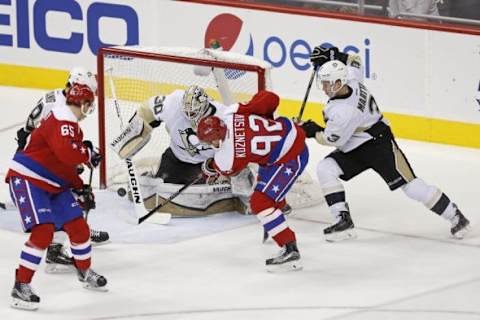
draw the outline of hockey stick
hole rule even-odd
[[[178,196],[185,190],[189,187],[193,185],[202,179],[202,174],[200,174],[191,181],[183,186],[174,193],[169,196],[164,202],[158,205],[152,209],[144,216],[139,219],[139,223],[141,223],[147,219],[152,215],[159,209],[169,203]]]
[[[88,168],[90,169],[89,179],[88,186],[89,190],[91,190],[92,185],[93,171],[93,167]],[[88,217],[90,209],[89,207],[86,211],[85,209],[85,221],[88,221]]]
[[[132,195],[132,199],[134,204],[136,217],[138,219],[137,224],[141,223],[145,219],[139,220],[143,218],[147,215],[150,214],[145,208],[142,195],[140,190],[139,181],[137,177],[136,170],[135,166],[131,158],[126,158],[125,162],[127,166],[128,176],[129,176],[128,181],[129,187]],[[116,95],[115,88],[113,80],[113,67],[106,70],[110,75],[110,86],[111,90],[112,98],[114,102],[117,115],[120,121],[120,126],[123,131],[123,120],[121,116],[119,103]],[[163,224],[168,224],[171,218],[171,214],[166,213],[162,213],[155,216],[155,219],[151,219],[148,221],[152,223]]]
[[[303,115],[307,100],[312,86],[313,81],[315,77],[316,73],[318,69],[318,65],[314,67],[311,75],[310,78],[308,85],[299,113],[298,117],[298,121],[301,121],[301,119]]]

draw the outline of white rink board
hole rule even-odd
[[[284,98],[299,100],[303,97],[311,69],[300,70],[293,65],[308,66],[308,51],[317,44],[329,42],[343,49],[347,46],[356,47],[364,60],[368,56],[369,77],[366,82],[376,96],[383,111],[474,123],[480,121],[475,95],[479,84],[480,56],[480,36],[416,29],[307,16],[161,0],[157,1],[110,0],[104,2],[114,5],[121,5],[134,11],[138,19],[139,45],[203,47],[207,26],[217,15],[227,13],[234,15],[242,22],[238,37],[231,51],[246,53],[251,36],[253,47],[253,52],[256,57],[277,62],[284,60],[272,73],[274,89]],[[50,37],[67,38],[74,32],[83,36],[83,44],[79,53],[63,53],[42,48],[33,34],[42,28],[33,23],[30,16],[31,27],[29,43],[30,48],[17,48],[15,4],[0,6],[0,13],[10,16],[11,26],[0,26],[0,34],[13,34],[13,47],[0,46],[1,63],[61,69],[68,69],[79,63],[95,68],[95,57],[88,46],[95,34],[88,34],[88,24],[99,2],[85,0],[78,3],[82,18],[73,20],[67,12],[51,11],[46,14],[46,32]],[[97,35],[104,43],[124,44],[127,38],[126,21],[104,16],[99,22],[100,30]],[[311,101],[321,102],[323,98],[317,90],[312,90]],[[34,2],[29,1],[30,11],[32,17]],[[291,49],[296,58],[291,59]],[[282,55],[282,44],[286,54]],[[129,29],[137,27],[129,25]]]

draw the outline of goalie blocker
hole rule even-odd
[[[148,123],[135,113],[129,121],[127,126],[110,144],[111,147],[117,154],[121,159],[131,158],[132,157],[147,144],[151,137],[152,127]]]

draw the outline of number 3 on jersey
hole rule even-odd
[[[272,148],[272,143],[282,140],[282,135],[277,135],[271,134],[277,132],[281,133],[283,128],[281,123],[279,122],[272,123],[266,119],[256,115],[249,115],[249,125],[252,131],[255,132],[266,133],[263,135],[257,135],[252,138],[250,143],[251,147],[251,153],[261,156],[264,156],[270,153]]]

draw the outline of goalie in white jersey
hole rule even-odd
[[[193,84],[185,90],[176,90],[165,96],[152,96],[137,109],[137,113],[129,122],[128,126],[110,144],[118,155],[122,158],[132,157],[143,148],[150,138],[151,128],[159,127],[163,122],[169,134],[170,140],[169,147],[163,152],[158,169],[153,174],[153,179],[147,175],[153,172],[140,176],[140,183],[145,200],[146,207],[154,207],[158,201],[167,197],[182,185],[189,183],[202,173],[201,165],[205,160],[213,157],[214,153],[213,149],[209,146],[200,142],[196,134],[197,125],[203,117],[222,114],[231,108],[213,100],[207,95],[204,89]],[[248,209],[246,196],[252,192],[253,182],[253,175],[247,170],[235,178],[236,183],[230,183],[230,179],[221,177],[215,181],[206,182],[203,178],[176,199],[169,212],[180,216],[193,216],[210,214],[227,211],[238,211],[246,213]]]
[[[201,163],[214,155],[211,147],[200,143],[196,135],[196,126],[201,118],[207,116],[216,114],[218,110],[226,107],[219,103],[210,99],[202,88],[197,86],[191,86],[186,90],[176,90],[170,94],[165,96],[156,96],[152,97],[138,109],[138,114],[153,128],[158,127],[163,121],[170,136],[170,140],[169,147],[164,151],[156,177],[160,178],[166,183],[184,184],[189,182],[201,172]]]
[[[367,169],[373,169],[383,178],[392,191],[399,188],[410,198],[422,203],[433,212],[451,222],[451,234],[456,238],[462,238],[468,230],[469,222],[454,203],[438,188],[428,184],[415,175],[406,157],[397,144],[387,121],[378,108],[374,98],[363,84],[363,74],[359,57],[338,52],[338,48],[316,47],[311,56],[312,63],[319,67],[317,74],[317,83],[329,97],[323,113],[326,125],[325,129],[312,121],[305,122],[302,126],[308,137],[316,139],[319,144],[336,147],[337,148],[318,164],[317,171],[318,179],[331,212],[336,219],[335,223],[324,230],[325,237],[331,241],[340,240],[355,236],[354,227],[346,200],[344,188],[340,180],[348,181]]]

